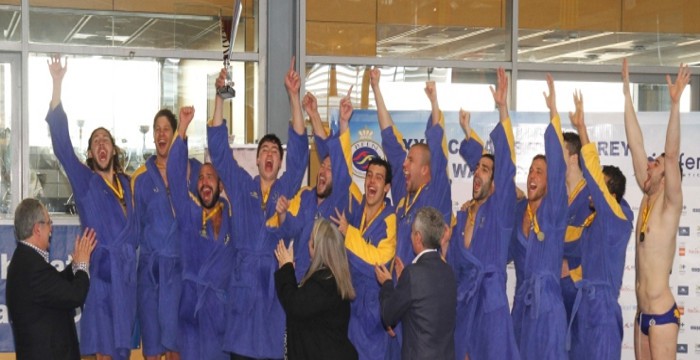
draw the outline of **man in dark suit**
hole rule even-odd
[[[380,293],[381,315],[385,325],[393,327],[401,320],[403,327],[402,359],[455,359],[454,333],[456,313],[456,279],[450,266],[442,259],[438,249],[448,236],[442,214],[432,207],[423,207],[417,213],[410,232],[413,249],[417,255],[411,264],[403,271],[403,264],[397,256],[395,265],[398,281],[395,289],[391,280],[391,274],[383,265],[375,266],[375,272],[378,280],[382,285]]]
[[[48,251],[52,227],[52,222],[45,207],[37,199],[24,199],[15,211],[14,226],[18,243],[9,266],[6,287],[6,299],[14,336],[17,359],[80,359],[77,335],[74,319],[74,309],[84,304],[89,288],[89,267],[90,256],[96,245],[94,230],[86,229],[82,235],[77,236],[74,251],[72,255],[73,261],[71,266],[60,272],[50,264]]]

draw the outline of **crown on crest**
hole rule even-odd
[[[358,131],[359,138],[365,140],[367,140],[372,139],[373,133],[373,131],[369,129],[369,128],[365,126],[364,128]]]

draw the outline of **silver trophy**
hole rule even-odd
[[[227,23],[221,15],[220,18],[220,27],[222,40],[222,44],[224,48],[223,54],[224,62],[224,66],[227,71],[226,81],[225,85],[217,89],[217,94],[224,99],[229,99],[235,97],[235,90],[233,87],[234,84],[232,78],[232,68],[230,64],[230,60],[237,31],[242,11],[242,0],[236,0],[233,9],[233,16],[231,20],[230,28],[228,28]]]

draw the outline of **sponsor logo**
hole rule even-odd
[[[689,294],[689,286],[678,286],[677,290],[677,294],[683,296],[688,296]]]
[[[695,290],[696,296],[700,296],[700,285],[696,285]]]
[[[687,227],[679,227],[678,232],[678,236],[689,236],[690,234],[690,228],[686,226]]]
[[[685,311],[683,312],[687,312],[689,314],[699,314],[700,312],[700,307],[689,307],[684,309]],[[683,314],[682,312],[681,314]]]
[[[680,265],[679,263],[678,270],[679,274],[684,275],[686,272],[686,265],[681,263]]]
[[[692,211],[694,213],[700,213],[700,208],[693,208]]]
[[[685,311],[685,308],[684,303],[680,302],[681,303],[678,303],[677,307],[681,316],[684,315]]]
[[[353,144],[351,149],[352,159],[352,170],[354,175],[360,177],[364,177],[370,161],[375,157],[384,158],[384,154],[381,145],[372,139],[373,132],[368,128],[366,127],[358,131],[359,140]]]
[[[688,345],[686,344],[679,344],[681,343],[677,344],[677,353],[683,354],[687,354],[688,352]]]
[[[625,265],[625,272],[634,272],[635,270],[635,265]]]
[[[695,344],[695,352],[696,354],[700,354],[700,344]]]
[[[685,331],[685,323],[681,322],[679,326],[679,332],[681,333]]]
[[[692,267],[691,270],[691,272],[696,273],[700,273],[700,267]]]
[[[622,311],[626,312],[631,311],[636,311],[637,309],[637,305],[625,305],[621,306]]]
[[[686,252],[686,249],[685,244],[686,243],[682,242],[678,244],[680,245],[679,246],[678,250],[679,252],[679,256],[685,256]]]
[[[635,292],[635,288],[633,286],[627,285],[623,285],[620,290],[622,292]]]
[[[700,248],[691,248],[687,250],[687,253],[691,255],[700,255]]]
[[[700,331],[700,326],[696,325],[693,325],[689,326],[689,328],[691,331]]]

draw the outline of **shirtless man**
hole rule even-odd
[[[675,358],[677,337],[679,329],[680,315],[669,287],[669,276],[673,263],[676,245],[676,235],[682,208],[681,170],[679,165],[680,141],[680,126],[679,103],[682,93],[690,78],[690,72],[687,66],[680,66],[675,83],[667,75],[667,81],[671,103],[670,117],[666,135],[665,153],[650,161],[645,151],[641,129],[637,120],[630,93],[628,68],[627,61],[623,60],[622,76],[625,99],[625,127],[627,139],[632,156],[635,178],[643,193],[635,234],[636,240],[636,294],[638,306],[638,312],[635,324],[635,353],[637,359],[662,359]]]

